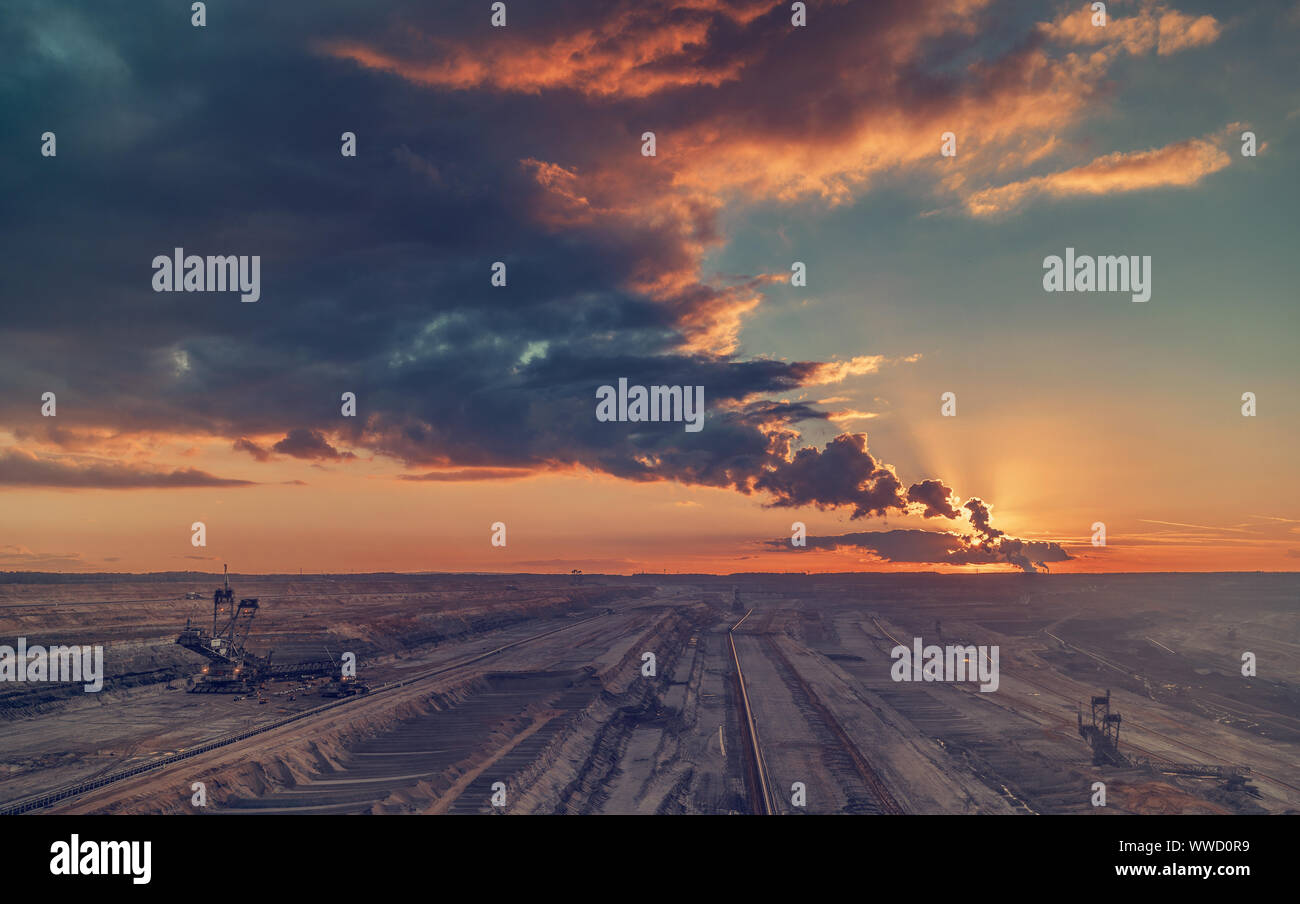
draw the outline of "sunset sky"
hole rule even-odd
[[[0,570],[320,572],[363,571],[1295,571],[1300,565],[1299,481],[1300,2],[1109,2],[1106,26],[1093,26],[1088,2],[809,2],[805,28],[791,25],[791,4],[745,0],[509,1],[507,27],[491,27],[489,2],[208,3],[206,27],[192,27],[188,3],[16,3],[0,12],[6,59],[0,71],[0,224]],[[708,415],[700,433],[676,423],[601,423],[594,417],[598,386],[629,383],[703,386]],[[1152,299],[1134,304],[1128,292],[1046,293],[1043,259],[1066,252],[1151,256]],[[261,294],[153,292],[152,260],[180,246],[190,255],[260,255]],[[807,524],[808,547],[790,547],[792,522]],[[793,262],[807,264],[807,287],[790,285]],[[356,393],[357,417],[341,416],[342,393]],[[492,523],[506,523],[507,546],[491,546]],[[941,156],[941,134],[955,133],[957,156]],[[191,545],[191,523],[205,523],[207,546]],[[490,283],[495,261],[507,264],[507,286]],[[945,392],[956,393],[957,416],[940,415]],[[44,132],[57,135],[57,156],[41,155]],[[356,157],[339,153],[346,131],[356,133]],[[1242,156],[1244,131],[1256,134],[1257,156]],[[1107,546],[1092,545],[1094,521],[1106,524]],[[1256,394],[1257,416],[1242,416],[1244,392]],[[642,156],[645,131],[655,132],[656,157]],[[45,392],[56,394],[56,416],[41,416]]]

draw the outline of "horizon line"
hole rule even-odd
[[[1047,572],[1031,573],[1018,570],[977,572],[905,571],[830,571],[826,572],[784,571],[695,572],[686,571],[656,572],[578,572],[579,577],[703,577],[784,576],[819,577],[832,576],[867,576],[992,577],[1015,576],[1043,578],[1050,577],[1093,577],[1151,575],[1300,575],[1299,569],[1288,571],[1245,570],[1233,571],[1124,571],[1102,572]],[[328,577],[409,576],[574,577],[573,571],[539,572],[517,571],[435,571],[300,572],[297,576],[291,572],[230,572],[230,576],[317,578]],[[199,575],[221,578],[225,572],[182,571],[120,572],[90,571],[0,571],[0,584],[6,576],[49,577],[145,577]]]

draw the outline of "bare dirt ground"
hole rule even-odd
[[[1300,811],[1300,579],[1287,575],[1025,576],[780,575],[611,577],[414,575],[234,577],[236,594],[262,600],[248,648],[278,659],[354,651],[371,693],[252,737],[59,802],[44,811],[142,813],[619,813],[652,814],[755,812],[754,760],[747,742],[727,630],[749,611],[734,637],[776,811],[781,814],[1276,813]],[[0,803],[11,803],[329,704],[318,687],[269,682],[262,691],[268,702],[183,691],[202,660],[173,642],[187,616],[211,618],[211,578],[164,581],[125,577],[77,583],[0,583],[0,642],[103,644],[108,681],[98,695],[60,684],[0,684]],[[987,694],[971,681],[900,682],[891,678],[891,650],[918,637],[929,643],[998,646],[999,688]],[[1129,764],[1097,766],[1076,725],[1078,707],[1108,689],[1121,721],[1120,749]],[[1244,766],[1248,785],[1178,772],[1184,764]],[[1257,657],[1257,676],[1240,674],[1245,652]],[[1106,807],[1093,806],[1095,781],[1106,783]],[[206,807],[191,802],[197,781],[205,787]]]

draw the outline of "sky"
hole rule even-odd
[[[509,1],[500,27],[486,2],[211,3],[200,27],[186,5],[14,2],[0,11],[0,149],[0,571],[214,570],[595,572],[882,571],[996,572],[1293,571],[1300,567],[1300,484],[1296,479],[1300,168],[1300,2],[1111,1],[1101,25],[1087,3],[918,0],[807,3],[803,25],[791,4],[745,0]],[[1047,292],[1044,262],[1068,252],[1150,258],[1150,300],[1124,292]],[[623,378],[631,385],[703,387],[704,426],[599,419],[598,392]],[[257,256],[261,297],[248,303],[233,291],[156,291],[156,257]]]

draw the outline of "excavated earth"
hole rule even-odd
[[[1300,581],[1289,575],[1026,576],[840,575],[646,576],[622,577],[412,575],[233,577],[236,596],[262,600],[248,648],[281,661],[354,652],[369,692],[327,709],[320,682],[267,683],[258,700],[183,691],[202,660],[173,643],[186,618],[211,618],[211,577],[131,578],[0,583],[0,643],[103,644],[107,679],[100,694],[61,684],[0,684],[0,802],[11,803],[302,713],[304,718],[47,807],[46,812],[235,814],[750,813],[761,807],[736,665],[740,667],[774,808],[781,814],[1002,813],[1282,813],[1300,811],[1300,625],[1294,602]],[[998,647],[999,687],[986,693],[973,681],[896,681],[891,650],[920,636],[925,644]],[[1123,718],[1120,746],[1128,765],[1098,767],[1078,729],[1078,711],[1106,690]],[[1245,783],[1187,774],[1186,764],[1247,769]],[[1240,674],[1246,651],[1258,661],[1255,676]],[[1096,782],[1106,784],[1106,806],[1095,806]]]

